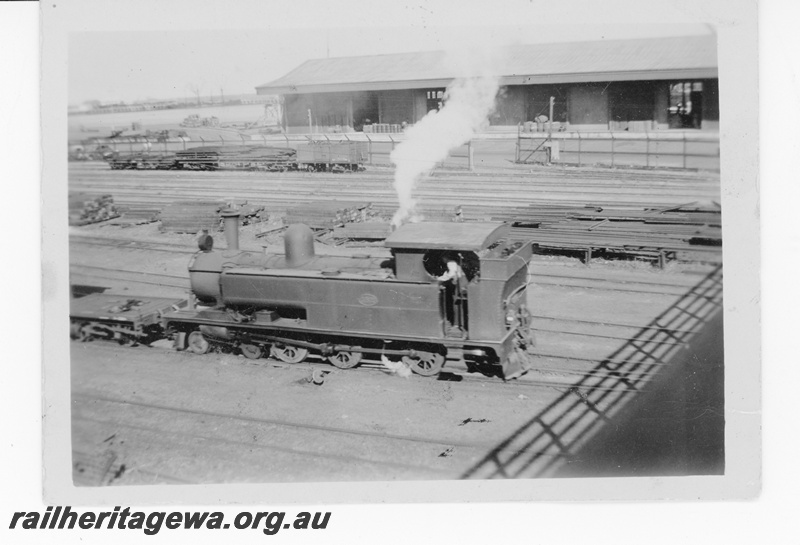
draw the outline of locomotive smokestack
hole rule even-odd
[[[224,229],[226,240],[228,250],[239,250],[239,221],[240,215],[238,211],[230,210],[224,210],[221,214],[224,220]]]
[[[284,241],[286,261],[287,267],[297,267],[307,262],[314,257],[314,244],[313,233],[309,227],[303,224],[292,224],[287,229],[284,237]]]

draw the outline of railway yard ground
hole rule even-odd
[[[472,373],[453,354],[438,379],[394,374],[370,357],[357,368],[343,371],[314,358],[292,365],[267,358],[252,360],[222,351],[201,355],[174,351],[162,341],[150,346],[125,347],[102,341],[71,343],[73,471],[76,485],[262,482],[348,481],[722,474],[724,467],[722,276],[719,174],[704,172],[524,166],[484,169],[477,172],[439,171],[421,183],[416,194],[426,217],[459,220],[500,219],[514,223],[513,236],[540,244],[529,268],[528,300],[536,340],[533,368],[513,382]],[[241,248],[282,252],[281,218],[291,206],[340,200],[369,202],[376,221],[390,217],[396,205],[391,170],[378,168],[347,174],[307,173],[111,171],[104,162],[70,163],[69,191],[88,196],[111,195],[118,206],[157,208],[188,200],[249,202],[263,207],[267,212],[241,230]],[[69,229],[70,280],[75,296],[94,291],[144,297],[186,297],[189,286],[186,265],[196,249],[196,234],[164,233],[156,222],[139,225],[103,222]],[[378,241],[335,240],[327,233],[316,241],[316,253],[389,255]]]

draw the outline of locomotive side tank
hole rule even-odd
[[[353,367],[365,353],[402,358],[417,374],[432,375],[439,372],[448,354],[461,353],[466,360],[499,367],[506,379],[522,373],[527,360],[522,355],[531,342],[526,304],[527,267],[532,252],[529,244],[510,245],[507,240],[509,226],[501,223],[420,223],[401,226],[384,242],[393,255],[388,259],[357,255],[348,257],[315,255],[311,230],[302,224],[291,225],[285,234],[285,254],[269,254],[240,250],[233,234],[236,230],[235,214],[229,214],[226,222],[227,249],[218,252],[207,248],[194,256],[189,266],[192,291],[201,306],[165,315],[165,326],[174,336],[177,346],[199,352],[207,351],[210,341],[236,345],[249,357],[262,355],[266,349],[284,361],[301,361],[312,349],[340,367]],[[463,272],[463,285],[440,280],[446,261],[453,261]]]

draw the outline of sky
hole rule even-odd
[[[711,34],[714,28],[703,23],[673,24],[498,25],[494,26],[459,25],[378,27],[374,26],[265,29],[226,29],[90,32],[70,33],[68,44],[68,72],[69,104],[78,104],[90,100],[133,102],[150,98],[163,99],[193,98],[197,90],[203,96],[213,96],[255,93],[255,87],[279,78],[308,59],[480,47],[496,47],[518,43],[538,43]]]

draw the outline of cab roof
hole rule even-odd
[[[449,222],[421,222],[405,224],[392,233],[385,241],[385,246],[394,249],[431,249],[465,251],[479,251],[488,247],[509,234],[511,225],[500,222],[461,223]]]

